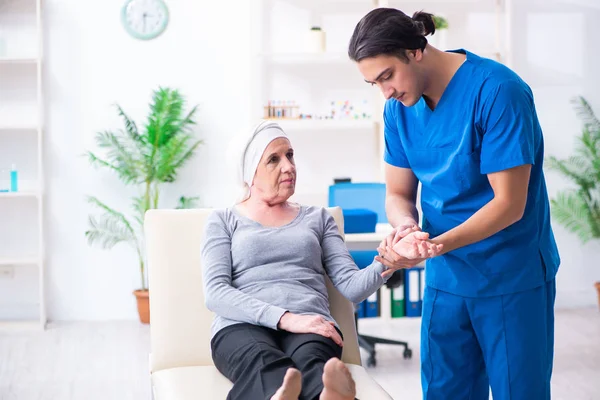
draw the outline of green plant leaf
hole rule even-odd
[[[150,114],[148,120],[147,129],[149,142],[154,144],[157,148],[163,145],[173,136],[180,131],[180,126],[182,119],[184,103],[183,98],[178,91],[166,88],[160,88],[154,92],[152,102],[150,105]]]
[[[112,170],[118,174],[120,172],[118,168],[106,161],[100,158],[95,154],[91,152],[87,151],[88,160],[92,166],[97,168],[100,167],[104,167]]]
[[[143,180],[143,163],[135,156],[138,154],[137,147],[129,143],[122,131],[119,131],[120,135],[107,131],[102,132],[98,132],[96,136],[96,140],[99,147],[107,150],[107,159],[104,160],[96,156],[95,158],[102,161],[99,165],[105,166],[110,165],[112,170],[116,172],[121,180],[126,184],[139,183]]]
[[[150,207],[149,204],[147,204],[144,196],[137,196],[132,198],[132,207],[134,215],[134,218],[141,228],[143,224],[145,213]]]
[[[122,117],[126,130],[126,131],[131,139],[136,142],[143,141],[144,137],[140,135],[137,126],[135,122],[129,118],[129,117],[119,105],[116,105],[118,112],[118,116]]]
[[[446,19],[440,16],[436,16],[434,15],[433,17],[434,25],[437,31],[438,30],[446,29],[449,27],[448,22]]]
[[[568,230],[578,235],[581,240],[585,243],[594,237],[590,222],[592,215],[588,206],[580,194],[572,191],[570,192],[562,192],[557,195],[556,199],[551,200],[552,209],[552,214],[560,224],[564,226]]]
[[[180,196],[178,206],[177,205],[176,209],[189,209],[196,208],[199,197],[190,197]]]
[[[594,182],[600,182],[600,138],[597,138],[592,135],[587,127],[584,127],[581,137],[578,138],[578,145],[575,152],[585,159],[591,174],[593,174]]]
[[[87,201],[91,204],[104,211],[104,216],[109,217],[123,226],[124,229],[128,232],[130,236],[135,237],[135,233],[133,228],[125,216],[121,213],[109,207],[105,204],[100,201],[95,197],[91,196],[88,196]]]
[[[594,187],[595,183],[593,171],[588,164],[588,161],[581,157],[573,156],[566,160],[559,160],[555,157],[548,157],[547,164],[548,168],[559,171],[566,177],[571,179],[581,186],[587,189]]]
[[[167,146],[165,146],[156,165],[156,172],[155,176],[157,181],[164,182],[172,182],[176,180],[178,170],[188,161],[192,158],[198,146],[203,143],[200,139],[191,145],[187,144],[193,138],[189,135],[178,135],[178,137],[172,139]]]
[[[127,228],[122,223],[119,219],[109,215],[105,215],[97,219],[91,215],[89,218],[89,222],[90,228],[85,234],[90,245],[99,244],[104,249],[112,249],[117,244],[123,242],[128,243],[134,247],[136,247],[136,242],[135,238]]]
[[[572,104],[574,104],[577,114],[582,120],[584,124],[584,128],[586,128],[593,134],[597,137],[600,135],[600,122],[596,116],[591,106],[583,96],[578,96],[571,100]]]

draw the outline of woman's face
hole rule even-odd
[[[258,196],[269,203],[277,203],[285,201],[294,194],[295,190],[296,176],[296,169],[294,159],[294,153],[288,138],[277,138],[270,143],[265,150],[259,163],[253,181],[252,194]]]

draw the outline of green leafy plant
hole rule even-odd
[[[179,170],[191,158],[202,141],[194,138],[192,128],[197,107],[193,107],[187,114],[184,113],[185,99],[176,89],[160,88],[154,91],[148,117],[143,130],[139,130],[135,122],[117,105],[117,111],[124,124],[124,128],[114,132],[110,131],[98,132],[95,137],[98,147],[105,152],[104,158],[90,151],[86,154],[92,166],[110,170],[116,174],[124,184],[138,186],[140,194],[132,198],[131,207],[133,215],[129,218],[92,196],[87,198],[88,202],[101,212],[100,216],[89,216],[89,228],[85,233],[90,245],[96,244],[105,249],[110,249],[120,243],[125,243],[133,247],[138,254],[141,277],[141,289],[146,290],[145,266],[143,246],[143,222],[145,212],[150,209],[158,208],[162,184],[175,182]],[[177,208],[193,208],[198,198],[181,196]]]
[[[449,25],[448,26],[448,21],[444,18],[440,16],[433,15],[433,19],[436,30],[448,29]]]
[[[573,182],[578,187],[559,192],[555,198],[551,199],[552,213],[556,220],[570,231],[578,235],[583,243],[595,238],[600,238],[600,122],[595,115],[590,105],[581,95],[572,101],[577,112],[583,123],[582,133],[577,139],[575,154],[564,160],[560,160],[555,157],[548,157],[548,167],[559,172]]]

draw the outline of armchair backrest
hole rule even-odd
[[[213,209],[197,209],[193,210],[150,210],[146,213],[144,227],[145,232],[150,298],[151,372],[176,367],[213,365],[210,348],[211,326],[214,314],[205,307],[200,256],[206,219]],[[338,292],[327,277],[330,306],[331,313],[340,326],[344,336],[344,346],[342,360],[348,363],[360,365],[361,362],[355,326],[353,305]],[[336,207],[327,209],[334,217],[343,236],[343,219],[341,209]]]

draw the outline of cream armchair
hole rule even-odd
[[[153,395],[156,400],[224,400],[232,385],[230,381],[220,374],[213,364],[210,348],[211,323],[214,314],[205,307],[200,260],[200,252],[206,218],[211,211],[210,209],[194,210],[149,210],[145,217],[145,229],[150,291],[151,341],[150,370]],[[357,385],[357,397],[362,400],[392,399],[369,375],[361,364],[352,304],[339,293],[328,280],[328,285],[331,313],[340,326],[344,336],[344,346],[342,360],[348,365]],[[331,212],[343,233],[343,221],[341,209],[332,207]]]

